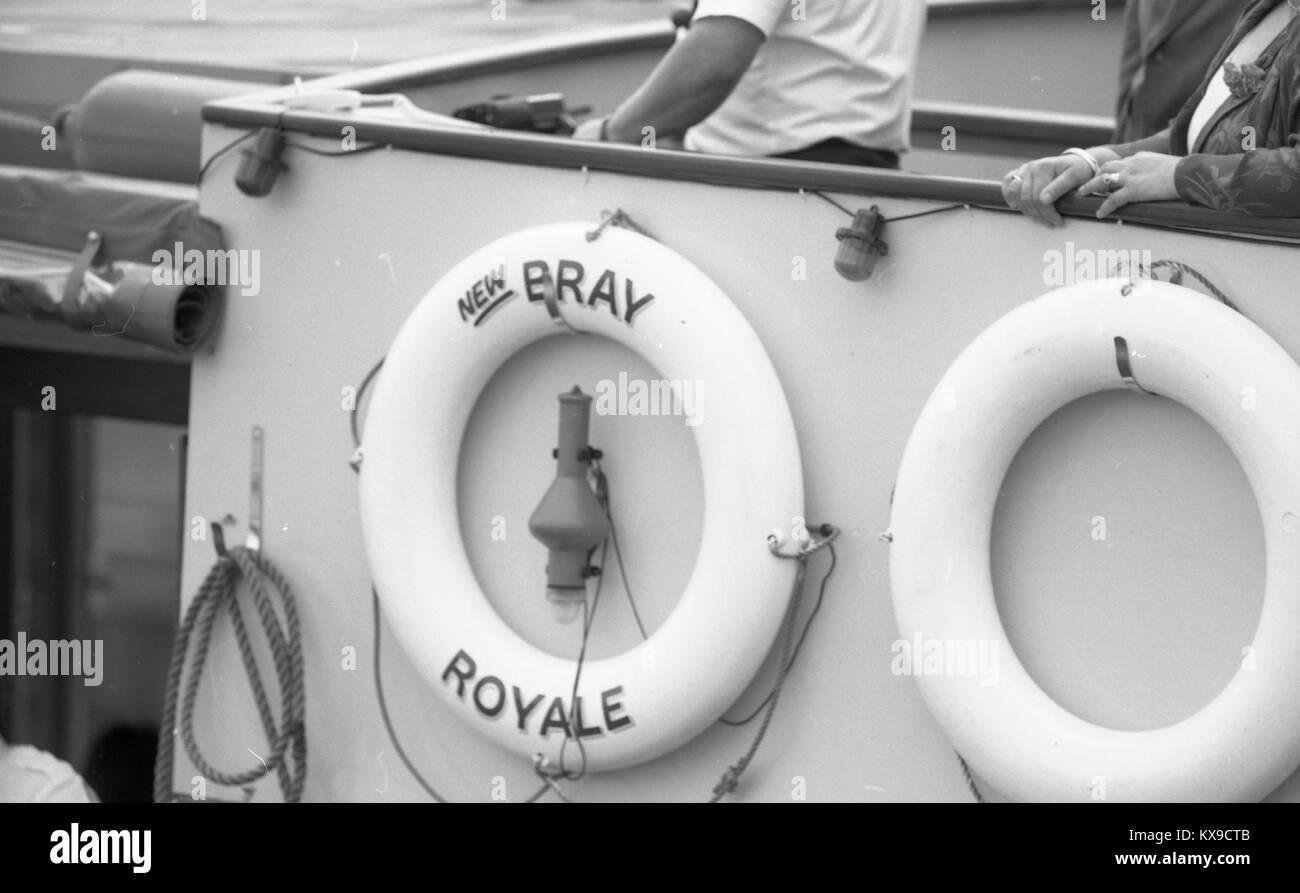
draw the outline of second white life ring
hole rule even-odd
[[[366,420],[360,481],[360,506],[367,557],[382,606],[402,647],[431,687],[467,723],[505,748],[530,759],[538,753],[555,758],[571,717],[591,771],[608,770],[652,760],[699,734],[737,700],[760,668],[781,626],[797,568],[773,556],[767,547],[767,534],[804,513],[801,463],[793,421],[779,379],[757,335],[717,285],[681,256],[650,238],[611,225],[591,241],[592,224],[557,223],[517,232],[476,251],[446,274],[416,307],[393,342],[371,400]],[[560,333],[547,308],[546,295],[553,285],[553,306],[573,330],[612,339],[638,353],[667,380],[706,382],[709,399],[707,421],[694,427],[704,486],[702,540],[696,566],[674,612],[648,640],[624,654],[584,663],[577,698],[572,698],[575,661],[550,655],[516,635],[485,599],[466,555],[457,515],[457,459],[469,415],[488,380],[507,359],[534,341]]]
[[[1300,493],[1300,369],[1289,354],[1247,318],[1193,290],[1161,282],[1111,280],[1066,287],[1021,306],[984,331],[951,366],[922,412],[907,445],[897,480],[892,516],[891,579],[895,613],[903,638],[989,643],[1000,653],[998,683],[986,686],[976,675],[919,675],[917,681],[929,709],[972,768],[998,790],[1021,801],[1093,800],[1100,779],[1108,800],[1161,801],[1258,800],[1276,788],[1300,765]],[[1238,458],[1258,498],[1267,552],[1266,590],[1254,642],[1255,666],[1242,668],[1217,697],[1191,717],[1158,730],[1124,731],[1099,727],[1068,712],[1038,687],[1015,656],[1000,621],[991,585],[990,538],[995,503],[1006,472],[1024,440],[1055,410],[1091,393],[1134,383],[1183,404],[1209,422]],[[1244,388],[1253,388],[1258,399],[1243,408]]]

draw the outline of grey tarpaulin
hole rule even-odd
[[[83,287],[75,304],[63,304],[61,290],[51,287],[49,278],[0,273],[0,312],[31,318],[57,318],[82,331],[109,329],[124,336],[175,351],[193,350],[208,340],[216,326],[222,298],[222,283],[203,281],[163,288],[152,282],[156,251],[175,252],[178,246],[206,253],[223,249],[220,227],[199,215],[195,189],[94,174],[0,166],[0,240],[71,252],[82,252],[92,231],[98,233],[102,242],[90,267],[100,279],[99,288]]]

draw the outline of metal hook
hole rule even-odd
[[[228,559],[232,556],[230,556],[225,543],[224,530],[219,522],[213,521],[210,524],[215,550],[219,559]]]
[[[264,454],[264,430],[259,426],[253,426],[251,433],[251,445],[250,468],[248,533],[245,542],[245,548],[254,553],[260,551],[263,522],[263,500],[264,478],[263,474]],[[236,519],[228,512],[221,522],[211,522],[210,526],[216,551],[219,558],[230,558],[226,545],[223,524],[236,524]]]
[[[595,242],[609,226],[616,226],[633,231],[648,238],[653,238],[647,231],[637,224],[623,209],[619,208],[612,213],[607,210],[601,212],[601,221],[594,230],[590,231],[585,235],[588,242]]]
[[[545,306],[555,324],[574,334],[582,334],[574,328],[562,314],[559,307],[558,292],[553,278],[548,269],[542,281],[543,297]]]
[[[1116,335],[1114,342],[1117,370],[1120,376],[1129,387],[1149,396],[1160,396],[1144,388],[1135,376],[1130,359],[1130,350],[1125,338]]]
[[[251,438],[250,500],[248,532],[246,547],[253,552],[260,552],[263,516],[263,458],[264,430],[259,426],[253,426]]]

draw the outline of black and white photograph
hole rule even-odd
[[[240,810],[250,835],[292,834],[326,860],[328,838],[307,844],[317,822],[456,828],[474,813],[411,812],[417,804],[637,806],[620,848],[670,834],[663,803],[854,807],[814,821],[885,827],[879,846],[913,847],[916,821],[935,847],[959,824],[1021,837],[1023,860],[1120,876],[1197,869],[1227,884],[1270,859],[1300,789],[1300,0],[0,0],[0,805],[5,822],[28,827],[23,860],[46,871],[169,877],[182,840],[241,816],[176,806],[318,804],[317,811]],[[808,820],[744,809],[721,821],[683,816],[686,837]],[[525,814],[500,826],[570,847],[580,829]],[[718,838],[728,861],[762,854]]]

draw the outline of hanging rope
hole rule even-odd
[[[1182,262],[1164,259],[1153,262],[1150,269],[1150,275],[1152,279],[1158,279],[1155,274],[1157,270],[1164,268],[1171,271],[1169,281],[1173,284],[1181,284],[1183,273],[1189,274],[1206,288],[1213,296],[1230,309],[1238,310],[1231,300],[1209,279],[1191,266]]]
[[[175,738],[180,735],[191,762],[202,775],[219,784],[236,787],[252,784],[275,771],[286,803],[300,802],[305,782],[307,763],[304,676],[299,618],[292,593],[285,578],[264,555],[240,546],[226,551],[221,525],[213,523],[211,527],[219,558],[188,607],[175,641],[169,667],[154,782],[155,802],[171,802],[177,798],[172,791]],[[194,714],[198,690],[210,648],[213,631],[224,607],[229,616],[270,751],[256,766],[242,772],[227,772],[213,767],[199,748],[194,732]],[[277,727],[238,599],[240,581],[247,583],[272,656],[281,697],[281,717]],[[268,596],[268,585],[280,596],[285,622],[283,628]],[[191,672],[185,677],[191,642],[196,638]],[[177,723],[178,698],[180,702],[179,727]]]
[[[782,653],[777,680],[767,700],[767,707],[754,739],[745,754],[725,771],[713,790],[709,803],[715,803],[736,790],[740,779],[755,755],[764,738],[772,719],[792,663],[795,623],[803,592],[808,557],[823,548],[829,548],[840,532],[831,524],[823,524],[818,530],[822,538],[809,540],[793,552],[782,551],[778,539],[769,537],[769,549],[776,558],[797,561],[797,570],[782,631]]]
[[[960,753],[956,753],[963,775],[968,787],[977,803],[985,803],[985,799],[979,790],[967,763]]]

